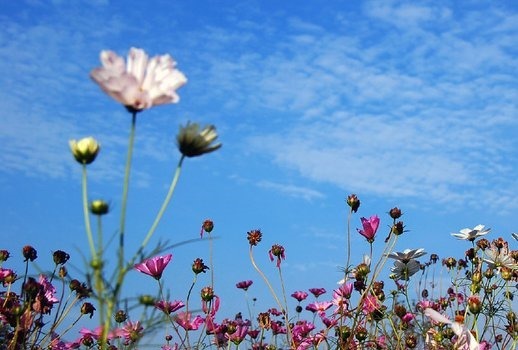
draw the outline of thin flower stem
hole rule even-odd
[[[282,274],[282,269],[281,271],[280,265],[278,268],[281,285],[285,308],[284,309],[284,314],[286,321],[287,339],[289,344],[293,346],[292,341],[291,329],[289,323],[290,321],[288,313],[288,307],[286,295],[285,287]]]
[[[353,211],[351,207],[347,219],[347,258],[345,268],[344,285],[347,281],[347,277],[349,272],[349,267],[351,255],[351,240],[350,227],[350,223]]]
[[[91,228],[89,208],[88,207],[88,202],[87,179],[87,171],[86,164],[83,164],[82,169],[82,194],[83,210],[85,225],[86,233],[91,253],[92,259],[95,260],[97,259],[97,255],[95,249],[92,232]]]
[[[256,271],[260,274],[263,279],[268,287],[271,293],[274,298],[280,309],[284,311],[284,307],[283,307],[274,290],[269,281],[262,271],[260,270],[255,261],[253,255],[252,249],[252,245],[250,245],[249,253],[251,262]]]
[[[122,270],[124,266],[124,241],[125,229],[127,206],[127,202],[129,185],[131,165],[136,129],[136,120],[137,112],[133,110],[132,115],[132,119],[128,147],[126,162],[122,196],[121,209],[120,221],[119,234],[119,256],[118,254],[119,262],[119,270]]]
[[[176,168],[175,173],[169,188],[168,192],[156,217],[152,225],[144,239],[138,251],[140,253],[145,247],[149,241],[156,229],[165,212],[172,197],[180,176],[181,172],[182,164],[185,157],[183,154],[180,159]]]

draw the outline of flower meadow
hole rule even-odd
[[[440,256],[440,252],[428,252],[425,247],[409,247],[401,252],[394,249],[404,244],[406,230],[402,209],[395,207],[387,210],[388,232],[380,232],[380,215],[363,215],[360,198],[357,194],[344,195],[344,209],[347,213],[345,254],[340,281],[306,290],[284,284],[283,265],[287,255],[283,244],[261,247],[263,232],[255,227],[243,233],[241,238],[248,241],[250,264],[256,272],[249,280],[236,281],[235,287],[245,294],[242,311],[235,315],[223,315],[219,305],[223,302],[214,286],[214,279],[220,271],[212,262],[214,221],[200,217],[200,238],[209,241],[209,261],[194,256],[190,272],[194,279],[181,300],[171,299],[164,281],[168,266],[174,263],[174,247],[161,243],[152,248],[149,244],[178,186],[183,162],[192,157],[209,156],[221,147],[215,126],[189,123],[180,127],[177,137],[179,160],[168,190],[152,224],[137,248],[129,252],[125,240],[127,220],[126,213],[137,117],[156,106],[180,103],[178,92],[188,80],[169,54],[150,57],[143,49],[131,48],[126,59],[111,51],[102,51],[100,57],[102,66],[91,71],[91,79],[109,96],[126,108],[130,116],[130,127],[122,189],[119,226],[115,245],[108,245],[102,229],[103,216],[113,213],[108,202],[102,199],[90,199],[88,188],[88,165],[94,162],[101,149],[101,143],[92,136],[69,142],[71,153],[81,170],[82,207],[88,252],[83,275],[72,277],[68,270],[71,256],[63,250],[52,251],[53,265],[43,274],[34,265],[39,253],[36,248],[29,245],[20,248],[25,268],[21,271],[9,267],[17,253],[0,249],[0,349],[127,349],[151,347],[169,349],[401,349],[459,350],[516,349],[518,342],[518,319],[515,309],[518,278],[518,251],[509,249],[510,243],[518,239],[518,233],[500,237],[483,225],[462,229],[450,236],[460,247],[459,256]],[[125,298],[125,280],[129,272],[142,273],[156,288],[156,294],[131,299]],[[266,285],[274,303],[265,309],[253,313],[246,293],[258,283]],[[354,234],[365,238],[364,255],[360,262],[351,258],[351,238]],[[280,284],[272,282],[259,267],[255,257],[257,249],[262,263],[265,258],[276,270]],[[198,284],[198,276],[210,272],[209,285]],[[373,254],[373,244],[382,245],[382,254]]]

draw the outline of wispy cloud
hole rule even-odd
[[[289,184],[285,184],[277,183],[269,181],[264,181],[264,180],[257,183],[259,187],[270,189],[283,193],[291,197],[297,198],[301,198],[305,200],[310,201],[326,197],[320,192],[313,189]]]

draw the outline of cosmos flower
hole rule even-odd
[[[146,260],[139,264],[134,265],[135,269],[136,269],[143,273],[153,277],[158,280],[160,279],[165,268],[172,258],[172,254],[167,254],[169,255],[151,258]]]
[[[179,102],[179,97],[175,91],[185,84],[187,80],[183,73],[176,69],[176,63],[169,54],[156,56],[150,59],[143,49],[131,48],[128,55],[127,61],[112,51],[104,50],[100,55],[102,66],[91,71],[90,76],[101,88],[106,93],[132,111],[139,111],[159,105]]]
[[[193,319],[191,321],[191,313],[187,312],[181,312],[176,315],[175,320],[179,325],[187,331],[192,330],[196,330],[198,329],[200,325],[204,323],[204,319],[200,316],[198,315]]]
[[[317,298],[321,295],[327,292],[326,291],[324,288],[310,288],[309,291],[311,293]]]
[[[491,229],[489,228],[486,229],[484,225],[478,225],[473,228],[474,229],[466,228],[462,229],[459,233],[452,233],[451,235],[456,238],[462,240],[467,240],[472,242],[479,237],[483,236],[489,233]]]
[[[518,264],[516,264],[514,260],[509,253],[508,242],[502,241],[500,248],[495,242],[491,243],[490,249],[485,249],[484,253],[486,257],[482,259],[485,262],[493,269],[497,269],[503,267],[508,268],[512,270],[518,269]]]
[[[402,262],[404,263],[408,263],[411,259],[416,259],[427,254],[422,247],[418,249],[406,249],[402,252],[394,252],[390,254],[388,254],[388,257]]]
[[[214,143],[218,136],[215,127],[212,125],[207,126],[201,130],[199,125],[196,123],[187,123],[187,126],[180,127],[180,131],[177,137],[177,142],[179,150],[185,157],[194,157],[209,153],[218,149],[223,145],[220,143]]]
[[[171,301],[173,302],[167,301],[162,300],[157,302],[156,301],[155,307],[167,314],[173,313],[174,312],[185,306],[185,304],[181,301]]]
[[[411,260],[405,263],[399,260],[395,260],[393,268],[392,266],[391,271],[392,272],[391,276],[397,280],[403,280],[408,281],[410,277],[420,270],[420,263],[412,258]]]
[[[432,319],[433,321],[446,324],[449,324],[453,331],[457,336],[458,338],[455,345],[457,346],[456,348],[464,350],[479,350],[479,344],[475,338],[467,328],[461,324],[457,322],[453,322],[447,318],[443,315],[431,308],[426,308],[424,314]]]
[[[312,303],[311,303],[306,306],[306,310],[310,311],[314,313],[316,312],[320,315],[323,315],[327,309],[328,309],[334,304],[331,302],[326,301],[320,302],[316,301]]]
[[[357,229],[357,230],[360,234],[366,238],[369,243],[373,243],[374,241],[375,236],[379,226],[380,220],[378,216],[374,215],[367,219],[363,217],[361,219],[363,229]]]
[[[274,261],[275,257],[277,258],[276,266],[280,268],[281,261],[286,259],[285,258],[285,250],[283,246],[276,244],[275,243],[269,251],[269,256],[271,261]]]
[[[297,291],[291,294],[291,296],[297,300],[299,302],[300,302],[306,299],[308,295],[309,294],[303,291]]]
[[[236,287],[239,289],[242,289],[246,291],[247,291],[249,287],[253,284],[253,281],[251,280],[247,280],[236,283]]]

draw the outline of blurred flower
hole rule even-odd
[[[388,257],[393,259],[398,260],[404,263],[406,263],[413,259],[423,256],[427,254],[422,247],[418,249],[407,249],[402,252],[395,252],[388,254]]]
[[[61,250],[58,250],[53,252],[53,260],[56,265],[62,265],[66,263],[69,259],[70,258],[69,254]]]
[[[91,304],[92,303],[87,302],[83,303],[80,310],[81,314],[85,315],[89,314],[91,319],[93,317],[94,311],[97,309]]]
[[[393,207],[389,212],[390,217],[395,220],[399,218],[403,215],[402,210],[397,207]]]
[[[449,324],[453,331],[457,336],[458,338],[455,345],[459,348],[461,346],[465,346],[460,349],[479,350],[479,344],[475,338],[467,328],[461,324],[450,320],[443,315],[431,308],[427,308],[424,312],[425,315],[433,320],[433,321],[445,324]]]
[[[155,56],[150,59],[143,49],[131,48],[128,55],[127,62],[113,51],[103,50],[100,55],[102,66],[91,71],[90,76],[101,88],[106,93],[132,111],[138,111],[162,104],[176,103],[180,100],[176,90],[183,86],[187,81],[183,73],[176,69],[176,63],[170,55]]]
[[[408,281],[410,277],[420,270],[420,263],[413,259],[412,259],[407,262],[403,262],[399,260],[395,260],[393,268],[392,266],[391,271],[392,272],[391,277],[395,278],[395,279]]]
[[[462,229],[459,233],[453,233],[451,234],[452,236],[462,240],[474,241],[477,238],[485,235],[489,233],[491,229],[489,228],[485,229],[485,225],[478,225],[473,228],[474,229],[466,228]]]
[[[75,159],[81,164],[89,164],[93,162],[97,156],[100,150],[100,144],[92,137],[81,138],[79,141],[73,139],[69,141],[69,145],[72,153]]]
[[[200,325],[204,323],[204,321],[202,317],[198,315],[193,319],[191,321],[191,313],[187,312],[180,312],[182,313],[178,313],[174,319],[176,323],[178,323],[184,330],[188,331],[192,330],[196,330],[198,329]]]
[[[151,258],[146,260],[139,264],[134,265],[135,269],[136,269],[143,273],[153,277],[158,280],[160,279],[165,268],[172,258],[172,254],[167,254],[169,255]]]
[[[364,297],[363,306],[363,311],[365,314],[369,314],[380,309],[381,305],[377,297],[373,295],[368,295]]]
[[[155,307],[156,305],[156,308],[162,311],[167,314],[173,313],[174,312],[185,306],[185,304],[181,301],[171,301],[173,302],[167,301],[162,300],[157,302],[156,301]]]
[[[218,149],[223,145],[220,143],[213,144],[218,136],[214,126],[212,125],[206,126],[204,129],[200,130],[200,126],[196,123],[187,123],[187,125],[180,128],[179,134],[177,136],[177,142],[179,150],[185,156],[190,157],[194,157],[209,153]]]
[[[126,345],[137,342],[143,335],[143,331],[144,329],[141,325],[140,321],[133,322],[129,321],[128,321],[121,330],[120,332],[122,337],[127,341]]]
[[[10,252],[7,250],[0,250],[0,262],[3,262],[7,260],[10,256]]]
[[[361,219],[363,230],[357,229],[357,230],[360,234],[366,238],[369,243],[373,243],[380,221],[379,217],[376,215],[374,215],[367,219],[363,217]]]
[[[247,291],[249,287],[253,284],[253,281],[251,280],[245,280],[247,281],[242,281],[237,283],[236,286],[238,289],[242,289],[246,291]]]
[[[200,233],[200,237],[203,238],[203,233],[205,232],[209,233],[213,231],[214,225],[213,221],[209,219],[206,219],[202,224],[201,230]]]

